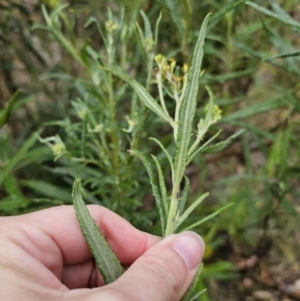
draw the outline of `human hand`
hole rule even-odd
[[[137,230],[126,221],[114,213],[100,206],[92,205],[87,208],[116,255],[124,266],[129,266],[126,272],[117,280],[109,285],[103,286],[103,280],[95,265],[90,251],[80,229],[72,206],[61,206],[21,216],[0,218],[0,300],[5,301],[18,300],[27,301],[54,300],[65,301],[138,301],[176,301],[180,299],[191,283],[202,257],[204,249],[203,241],[194,233],[188,232],[178,235],[172,235],[162,240],[158,237]]]

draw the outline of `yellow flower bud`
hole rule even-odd
[[[158,66],[159,65],[160,65],[165,62],[165,57],[161,54],[157,54],[154,58],[154,59]]]
[[[184,64],[182,68],[182,71],[184,74],[188,72],[189,68],[187,64]]]

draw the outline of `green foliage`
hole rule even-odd
[[[158,140],[154,139],[162,149],[169,161],[172,172],[172,190],[170,198],[167,194],[167,190],[163,176],[161,165],[155,156],[152,156],[156,164],[160,186],[158,185],[150,161],[140,152],[133,149],[129,151],[141,160],[148,174],[153,193],[160,218],[163,236],[167,236],[173,234],[176,230],[188,217],[197,206],[201,203],[208,193],[201,196],[189,207],[184,211],[181,203],[179,207],[180,197],[180,185],[186,168],[192,153],[208,130],[210,126],[218,121],[221,117],[221,112],[217,106],[213,105],[212,94],[209,89],[210,101],[205,118],[200,120],[198,127],[199,132],[195,142],[189,150],[189,148],[192,132],[192,127],[197,103],[196,98],[198,94],[199,84],[203,54],[203,49],[206,30],[209,15],[205,18],[200,30],[198,39],[193,54],[191,67],[188,72],[183,67],[183,71],[186,75],[181,92],[178,88],[179,81],[174,74],[175,61],[170,59],[170,64],[166,64],[166,59],[161,55],[156,55],[155,60],[158,65],[157,78],[157,83],[159,90],[161,105],[157,104],[154,98],[147,92],[147,88],[145,88],[132,78],[114,69],[105,67],[101,69],[119,77],[131,86],[138,96],[142,103],[159,117],[171,125],[174,133],[175,151],[174,158],[171,157],[165,148]],[[108,278],[107,271],[116,270],[116,268],[110,268],[110,266],[122,267],[106,243],[103,243],[103,237],[96,227],[94,221],[90,216],[80,197],[80,203],[79,201],[78,190],[79,180],[76,179],[73,190],[73,197],[75,209],[79,223],[93,253],[99,269],[101,273],[104,273],[104,278]],[[176,104],[175,115],[174,120],[167,110],[161,90],[164,85],[162,81],[163,76],[169,79]],[[54,146],[48,145],[54,150],[58,149],[55,146],[59,145],[59,152],[53,151],[57,158],[66,153],[65,147],[59,137],[56,137]],[[189,227],[189,229],[195,227],[216,216],[224,209],[229,206],[225,206],[200,221]],[[184,297],[183,300],[189,300],[192,294],[198,279],[200,275],[201,267],[196,275],[194,283]],[[116,279],[121,273],[107,279],[108,283]],[[49,138],[40,141],[47,143],[53,140]],[[226,140],[224,147],[219,146],[220,150],[229,144]],[[146,30],[150,31],[148,22],[146,22]],[[170,199],[170,205],[167,204]],[[233,137],[229,138],[230,142]],[[187,197],[184,195],[183,200]]]
[[[115,211],[143,230],[158,234],[165,231],[160,220],[167,219],[168,212],[174,212],[171,203],[172,189],[175,182],[179,193],[176,197],[178,220],[186,212],[187,220],[182,222],[177,231],[192,226],[204,237],[207,245],[206,262],[197,287],[198,292],[208,286],[208,291],[195,300],[220,300],[220,295],[215,296],[209,285],[212,279],[226,281],[226,287],[234,275],[232,265],[225,261],[233,258],[236,254],[226,255],[222,241],[230,241],[230,248],[247,257],[260,251],[261,243],[267,234],[273,239],[272,255],[279,251],[280,259],[289,260],[284,252],[297,253],[292,237],[297,235],[299,188],[300,155],[299,132],[299,23],[294,17],[297,11],[296,1],[196,1],[141,0],[137,1],[123,1],[76,3],[66,7],[59,1],[43,1],[47,6],[42,8],[13,2],[2,2],[0,12],[0,106],[1,118],[10,111],[10,116],[0,130],[0,215],[13,215],[71,202],[71,190],[75,179],[81,178],[86,192],[84,199],[86,203],[101,204]],[[209,12],[213,13],[208,24],[201,69],[197,67],[199,80],[189,81],[186,63],[192,62],[192,51],[199,33],[199,23]],[[189,112],[194,111],[194,120],[189,115],[184,124],[179,124],[187,82],[200,88]],[[141,167],[141,162],[128,154],[128,149],[143,153],[152,170],[152,174],[161,208],[159,214],[155,209],[148,172]],[[176,147],[179,126],[190,129],[190,137],[182,137],[188,141],[181,150],[189,154],[184,169],[173,162],[179,151]],[[232,202],[236,204],[205,223],[201,223]],[[12,110],[7,104],[18,90],[22,91],[16,100]],[[240,283],[236,277],[231,284],[239,291]],[[202,198],[208,190],[210,194],[202,202],[197,200]],[[247,299],[246,295],[238,295],[236,300]],[[219,120],[210,123],[215,116]],[[191,207],[192,212],[183,210]],[[242,127],[245,131],[240,137]]]
[[[19,95],[19,91],[17,91],[11,98],[8,102],[6,106],[3,111],[0,115],[0,128],[6,123],[12,110],[14,109],[14,107]]]
[[[113,252],[102,234],[90,215],[89,212],[82,199],[80,189],[80,180],[76,180],[74,183],[72,196],[74,201],[74,208],[83,233],[93,254],[100,272],[103,277],[105,284],[108,284],[114,281],[118,278],[123,274],[123,268],[119,262],[116,256]]]

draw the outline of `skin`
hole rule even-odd
[[[7,301],[15,300],[30,301],[50,300],[64,301],[68,300],[77,301],[153,301],[176,301],[180,299],[191,283],[202,257],[204,246],[202,239],[191,231],[178,235],[172,235],[164,239],[139,231],[118,215],[100,206],[88,206],[89,211],[115,253],[123,265],[128,268],[124,274],[112,284],[104,285],[81,231],[72,206],[62,206],[20,216],[0,218],[0,300]]]

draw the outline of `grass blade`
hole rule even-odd
[[[180,1],[168,0],[164,0],[160,2],[163,4],[163,5],[169,12],[171,16],[172,20],[174,24],[177,28],[180,34],[180,36],[183,36],[184,34],[184,27],[182,19],[182,15],[180,5]]]
[[[224,210],[228,208],[229,207],[235,203],[231,203],[223,207],[209,215],[205,217],[199,221],[189,226],[182,231],[187,231],[199,226],[200,225],[206,222],[215,217],[219,214]]]
[[[275,95],[277,96],[273,96],[261,103],[255,104],[244,108],[238,111],[236,111],[224,117],[223,117],[221,121],[228,122],[230,122],[235,120],[242,119],[249,117],[253,115],[258,115],[256,114],[261,113],[276,109],[287,107],[287,105],[283,100],[281,95]]]
[[[300,51],[299,50],[297,51],[286,53],[285,53],[269,58],[264,59],[263,61],[268,61],[281,58],[295,57],[300,55]]]
[[[24,187],[29,188],[41,195],[50,199],[55,199],[61,201],[65,203],[70,204],[72,203],[72,199],[68,190],[47,182],[46,181],[38,180],[19,180],[20,184]]]
[[[10,115],[10,114],[14,108],[16,102],[18,98],[20,91],[16,91],[12,97],[11,97],[0,116],[0,128],[6,123]]]
[[[77,179],[74,183],[72,195],[73,199],[75,212],[80,225],[82,231],[91,251],[94,256],[98,268],[101,273],[106,284],[113,282],[123,274],[123,268],[120,263],[116,256],[113,252],[102,234],[92,218],[82,199],[81,192],[81,186],[80,179]]]
[[[153,194],[155,199],[161,222],[162,232],[163,237],[164,235],[166,224],[166,215],[164,214],[164,210],[161,197],[158,186],[156,182],[151,164],[147,158],[140,152],[136,150],[129,150],[129,154],[130,153],[140,159],[145,167],[148,174]]]
[[[225,15],[230,11],[245,3],[246,0],[237,0],[235,1],[231,1],[225,4],[226,5],[221,5],[221,6],[217,12],[212,16],[210,24],[208,28],[208,30],[209,30],[215,26],[220,20],[222,20]]]
[[[245,3],[260,12],[279,21],[280,21],[285,24],[291,26],[292,29],[299,33],[300,27],[300,23],[297,22],[291,18],[283,15],[284,14],[279,14],[274,12],[259,5],[254,2],[250,1],[246,1]]]
[[[13,157],[11,157],[9,161],[0,171],[0,186],[1,186],[3,181],[8,174],[16,167],[19,162],[25,158],[25,156],[30,148],[33,146],[37,139],[37,137],[34,133],[22,146]],[[38,134],[40,134],[42,130],[38,130]]]

